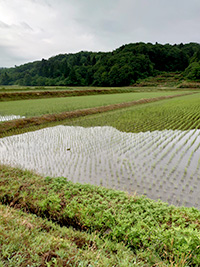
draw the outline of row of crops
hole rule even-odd
[[[190,206],[200,208],[199,190],[200,186],[200,117],[199,113],[200,107],[200,92],[195,94],[131,107],[94,115],[72,119],[67,119],[61,123],[65,126],[60,126],[48,128],[42,130],[6,137],[0,139],[0,163],[31,170],[46,176],[63,176],[74,182],[89,183],[127,191],[134,194],[135,192],[146,195],[154,200],[159,198],[172,204]],[[101,106],[166,95],[172,95],[172,92],[153,92],[149,93],[130,93],[122,94],[43,99],[5,102],[1,103],[1,111],[0,121],[20,118],[20,116],[30,116],[67,110],[72,110],[90,107]]]
[[[153,199],[161,199],[170,203],[170,204],[192,206],[200,209],[200,197],[199,193],[200,183],[200,159],[199,155],[200,139],[200,130],[189,130],[185,131],[177,130],[168,130],[148,132],[132,133],[121,132],[112,127],[92,127],[88,128],[65,126],[58,126],[37,131],[9,137],[2,138],[0,145],[0,162],[9,165],[31,170],[46,176],[64,176],[74,182],[89,183],[127,191],[132,194],[136,191],[140,194],[144,194]]]
[[[0,115],[3,116],[10,115],[14,114],[27,117],[38,116],[45,114],[51,114],[82,109],[117,104],[139,100],[143,99],[156,98],[166,96],[171,96],[179,94],[184,94],[184,91],[179,91],[177,92],[156,92],[140,93],[142,92],[136,93],[127,93],[96,95],[83,96],[69,97],[51,98],[43,99],[36,99],[24,100],[10,101],[0,102]]]
[[[66,120],[65,125],[74,125],[86,127],[103,126],[108,125],[116,128],[121,131],[138,133],[140,132],[155,131],[157,130],[162,131],[166,129],[171,130],[181,130],[200,129],[200,92],[192,95],[179,97],[175,98],[142,105],[135,106],[124,109],[117,110],[103,114],[99,114],[87,117],[81,118],[76,119],[72,121]]]

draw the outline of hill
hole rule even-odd
[[[140,79],[144,79],[150,76],[155,76],[162,72],[183,72],[184,77],[193,80],[200,80],[200,44],[196,43],[181,44],[175,45],[166,44],[164,45],[156,43],[156,44],[146,43],[140,43],[136,43],[124,45],[111,52],[89,52],[83,51],[73,54],[62,54],[49,58],[48,60],[44,59],[12,68],[4,69],[0,69],[0,85],[7,85],[46,86],[106,86],[127,86],[135,83]]]

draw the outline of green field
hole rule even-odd
[[[120,90],[120,91],[127,90],[133,90],[133,88],[129,87],[106,87],[82,86],[20,86],[14,85],[8,86],[10,85],[4,86],[0,85],[0,92],[25,92],[44,91],[61,91],[59,90],[66,91],[73,91],[86,90],[84,91],[93,90],[113,90],[113,89],[117,91]]]
[[[181,94],[185,93],[181,91],[176,92],[172,92],[169,91],[167,92],[130,93],[118,94],[104,95],[82,96],[73,97],[57,98],[44,99],[30,100],[20,100],[16,101],[0,102],[0,115],[4,116],[7,115],[19,115],[27,117],[43,115],[44,114],[50,114],[81,109],[96,107],[127,102],[135,101],[135,100],[152,98],[156,97]]]
[[[173,130],[177,129],[181,130],[198,129],[200,128],[200,118],[199,114],[200,106],[200,93],[195,94],[172,99],[163,100],[153,103],[144,104],[123,109],[108,112],[108,113],[97,114],[82,118],[78,118],[71,121],[67,120],[61,124],[68,125],[74,125],[86,127],[101,126],[105,126],[105,125],[114,127],[121,131],[128,132],[142,132],[169,129]]]
[[[40,123],[23,128],[23,118],[14,128],[4,132],[0,143],[0,266],[23,266],[71,266],[84,267],[113,266],[122,267],[131,266],[154,267],[200,267],[200,213],[199,208],[200,164],[199,152],[200,142],[200,93],[197,89],[194,94],[148,103],[141,103],[135,106],[121,108],[97,114],[80,116],[76,118],[63,118],[59,121]],[[28,117],[44,115],[131,102],[136,100],[156,98],[186,93],[184,91],[170,90],[161,92],[157,91],[69,97],[10,101],[0,102],[0,116],[9,115],[19,115]],[[40,169],[45,166],[49,169],[63,170],[65,175],[36,174],[24,169],[22,160],[31,165],[33,163]],[[176,207],[157,199],[163,196],[169,196],[173,205],[173,194],[180,194],[179,203],[186,197],[190,207]],[[71,129],[70,126],[82,126],[81,130],[86,136],[75,131],[62,133],[61,129]],[[113,130],[107,127],[107,136],[103,134],[102,128],[87,128],[96,126],[112,126]],[[95,173],[99,171],[99,180],[95,180]],[[151,199],[141,195],[153,194]],[[104,176],[104,165],[107,166],[107,172]],[[58,126],[57,133],[54,133],[54,126]],[[69,178],[70,171],[75,177]],[[44,127],[44,131],[34,131]],[[3,160],[8,160],[5,167]],[[2,122],[0,128],[7,124]],[[87,176],[83,181],[83,174]]]

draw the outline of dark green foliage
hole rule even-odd
[[[200,61],[196,62],[192,62],[186,69],[184,73],[185,75],[189,80],[198,81],[200,80]]]
[[[199,81],[200,79],[200,47],[194,54],[190,61],[190,64],[186,69],[184,73],[186,77],[190,80]]]
[[[89,86],[124,86],[132,84],[139,79],[143,79],[150,76],[153,76],[162,71],[183,71],[188,67],[189,63],[195,61],[198,56],[200,45],[196,43],[173,45],[168,44],[162,45],[157,43],[154,45],[150,43],[136,43],[132,44],[124,45],[112,52],[102,53],[104,52],[86,52],[82,51],[75,54],[64,54],[53,57],[47,60],[43,59],[35,62],[26,64],[13,68],[0,70],[0,84],[7,85],[18,84],[16,85],[49,86],[55,85],[64,86],[68,85]],[[196,77],[196,74],[190,77]]]
[[[8,74],[6,73],[8,72],[3,72],[1,75],[1,84],[4,85],[8,85],[10,81],[10,78]]]

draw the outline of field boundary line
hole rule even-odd
[[[59,89],[51,90],[44,90],[32,91],[24,92],[26,91],[18,92],[1,92],[0,90],[0,102],[14,101],[23,100],[37,99],[52,98],[59,97],[57,98],[68,97],[85,96],[96,95],[101,94],[99,95],[111,94],[132,93],[138,93],[145,92],[137,89],[142,87],[123,87],[121,88],[114,88],[108,89],[110,88],[89,89],[83,90],[85,89],[67,90],[57,90]],[[157,92],[165,91],[168,89],[161,89],[157,88]],[[184,89],[180,89],[178,88],[174,90],[173,91],[173,92],[178,91],[184,91]],[[192,88],[193,91],[196,88]]]
[[[77,110],[73,111],[69,111],[56,114],[49,114],[27,118],[16,119],[16,120],[11,121],[7,121],[0,124],[0,134],[4,134],[9,131],[14,129],[21,128],[25,128],[27,127],[39,125],[51,122],[60,121],[64,120],[68,118],[69,119],[91,115],[115,110],[129,107],[142,104],[146,104],[163,100],[168,99],[170,99],[183,96],[195,94],[196,92],[174,95],[164,96],[146,99],[145,98],[138,100],[116,104],[91,108]]]
[[[49,90],[48,91],[18,92],[0,92],[0,102],[8,101],[36,99],[52,98],[57,97],[64,97],[81,96],[85,96],[103,94],[110,94],[123,93],[127,93],[134,92],[134,88],[128,88],[114,89],[110,89],[104,88],[106,89],[101,89],[73,90],[57,90],[53,91]]]

